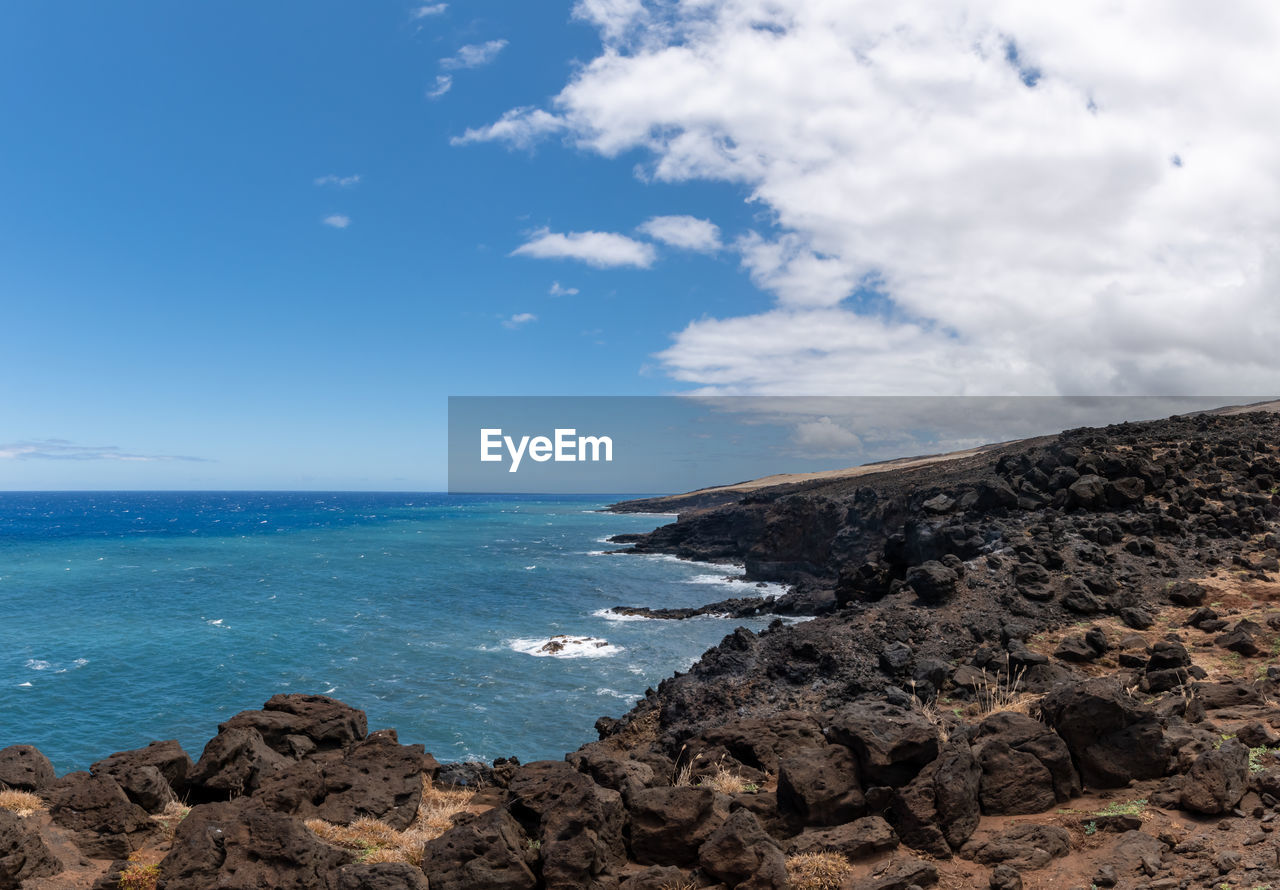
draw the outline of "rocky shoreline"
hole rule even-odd
[[[369,733],[363,712],[323,696],[283,695],[225,722],[195,761],[173,741],[112,755],[84,772],[58,777],[39,752],[19,745],[0,751],[0,890],[207,888],[683,890],[696,887],[894,890],[913,888],[1280,888],[1280,734],[1280,549],[1280,416],[1257,412],[1228,416],[1204,415],[1089,429],[988,449],[960,460],[700,499],[669,525],[626,541],[635,550],[745,565],[748,579],[791,584],[792,594],[764,602],[814,619],[730,634],[687,672],[669,678],[622,718],[598,720],[599,739],[555,762],[444,765],[388,730]],[[706,607],[759,609],[751,596]],[[659,511],[674,504],[651,500],[619,508]]]

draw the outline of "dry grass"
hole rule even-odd
[[[785,859],[791,890],[838,890],[847,875],[852,871],[852,867],[846,857],[841,854],[832,852],[794,854]]]
[[[1021,691],[1020,688],[1025,669],[1015,672],[1012,676],[998,674],[993,677],[983,671],[983,680],[975,690],[979,709],[978,721],[998,712],[1012,712],[1031,716],[1042,696]]]
[[[702,777],[697,784],[701,787],[709,787],[716,791],[727,794],[734,794],[759,791],[759,786],[754,783],[748,781],[736,772],[730,769],[721,762],[716,765],[715,771],[708,776]]]
[[[165,840],[173,841],[177,826],[190,812],[190,807],[178,801],[172,801],[165,806],[162,812],[151,817],[160,827]]]
[[[917,687],[914,678],[910,683],[912,703],[921,714],[937,731],[940,741],[944,743],[948,742],[950,737],[950,729],[938,704],[936,699],[928,702],[922,701],[917,694]]]
[[[414,822],[403,830],[397,830],[379,819],[363,818],[344,826],[317,819],[306,820],[306,827],[327,843],[357,852],[358,861],[367,863],[390,862],[405,862],[420,866],[426,844],[442,835],[452,827],[454,818],[469,807],[474,791],[459,789],[438,789],[424,776],[422,797]]]
[[[20,817],[25,817],[44,810],[46,806],[43,800],[36,794],[29,792],[14,790],[0,790],[0,808],[14,813]]]
[[[697,890],[698,886],[696,882],[692,879],[687,879],[677,882],[667,882],[660,885],[660,890]]]

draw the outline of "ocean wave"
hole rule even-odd
[[[606,687],[601,687],[596,690],[597,695],[615,698],[627,702],[633,702],[643,697],[633,693],[620,692]]]
[[[776,582],[759,582],[740,577],[712,574],[700,574],[683,582],[687,584],[693,584],[720,585],[739,592],[743,596],[757,596],[769,599],[775,599],[785,594],[789,591],[788,585]]]
[[[578,637],[566,635],[558,635],[547,638],[536,639],[528,638],[520,638],[504,641],[511,650],[538,657],[577,658],[595,658],[612,656],[624,651],[622,647],[616,646],[603,639],[591,637]]]
[[[612,621],[648,621],[657,620],[644,616],[623,614],[615,612],[610,608],[596,610],[592,612],[592,616]]]
[[[31,658],[26,661],[24,666],[32,670],[41,671],[49,669],[51,666],[51,662],[44,660]]]

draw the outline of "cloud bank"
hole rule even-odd
[[[1031,4],[1002,0],[691,0],[580,0],[574,14],[598,27],[603,47],[545,108],[518,108],[454,141],[502,141],[521,147],[553,134],[607,158],[640,151],[644,177],[667,182],[710,180],[737,184],[764,213],[766,222],[733,242],[748,277],[777,298],[769,311],[692,321],[659,356],[671,377],[719,393],[1164,393],[1265,392],[1276,384],[1275,344],[1280,341],[1280,154],[1273,149],[1280,137],[1280,5],[1256,0],[1212,8],[1194,2]],[[528,255],[568,254],[570,237],[547,234],[516,251]]]

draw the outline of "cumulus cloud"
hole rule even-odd
[[[453,79],[451,75],[447,74],[441,74],[436,77],[435,85],[427,91],[428,98],[434,99],[439,98],[449,92],[453,85]]]
[[[719,250],[722,246],[719,227],[707,220],[685,215],[672,215],[670,216],[655,216],[640,225],[638,231],[654,239],[678,248],[701,252],[713,252]]]
[[[180,455],[152,454],[123,451],[119,446],[84,446],[62,439],[43,439],[0,444],[0,460],[102,460],[130,462],[194,461],[205,462],[205,458]]]
[[[323,176],[319,177],[314,180],[315,185],[320,186],[336,186],[342,188],[346,188],[353,187],[361,181],[361,175],[357,174],[346,176],[341,176],[333,174]]]
[[[575,287],[567,287],[563,286],[557,281],[552,283],[548,293],[554,296],[578,295],[579,289]]]
[[[324,218],[322,222],[324,225],[338,229],[345,229],[351,224],[351,220],[348,216],[340,214],[333,214]]]
[[[447,3],[434,3],[415,7],[410,13],[410,18],[416,20],[441,15],[447,10]]]
[[[467,69],[480,67],[493,61],[509,43],[504,39],[497,39],[478,44],[471,44],[463,46],[452,56],[440,60],[440,65],[447,69]]]
[[[454,141],[503,141],[522,147],[553,134],[607,158],[640,151],[644,177],[671,183],[705,180],[738,184],[769,221],[736,243],[747,275],[778,298],[769,311],[695,320],[659,355],[673,378],[723,392],[1149,393],[1267,391],[1276,383],[1275,343],[1280,340],[1280,254],[1274,238],[1280,227],[1280,106],[1273,100],[1280,90],[1280,5],[1251,0],[1212,10],[1200,4],[1025,3],[1006,0],[792,0],[700,0],[676,4],[630,0],[579,0],[574,15],[598,27],[604,48],[575,74],[547,108],[518,108]]]
[[[652,245],[615,233],[590,231],[582,232],[556,233],[544,228],[535,232],[530,240],[512,251],[512,256],[524,256],[545,259],[575,259],[597,268],[620,267],[632,267],[647,268],[656,260],[656,252]]]
[[[813,420],[797,424],[792,439],[803,451],[819,455],[842,454],[852,457],[862,451],[862,442],[858,435],[835,422],[828,416],[823,416]]]
[[[531,313],[526,312],[515,314],[507,318],[502,321],[503,326],[511,329],[515,329],[529,323],[537,320],[537,316]]]

